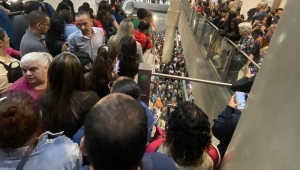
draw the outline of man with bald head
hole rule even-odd
[[[161,170],[165,169],[172,170],[177,170],[172,160],[168,156],[158,153],[148,154],[144,154],[146,148],[147,134],[147,117],[143,108],[139,102],[131,97],[124,94],[114,93],[105,97],[98,102],[86,117],[84,125],[84,136],[81,142],[81,148],[83,155],[87,156],[89,161],[91,162],[92,169],[97,170]],[[90,167],[85,167],[82,169],[87,169]]]
[[[265,15],[267,15],[267,12],[265,11],[268,6],[268,3],[264,2],[260,2],[257,6],[257,10],[258,8],[259,10],[255,16],[252,22],[252,25],[254,25],[258,23],[261,23]]]

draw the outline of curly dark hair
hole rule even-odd
[[[165,145],[168,149],[168,153],[174,160],[178,165],[185,166],[197,166],[200,164],[200,160],[206,147],[207,147],[211,144],[210,125],[207,115],[198,107],[194,104],[190,102],[184,102],[179,104],[171,114],[168,121],[167,132],[166,138]]]
[[[54,40],[62,40],[62,36],[65,30],[65,23],[63,19],[56,14],[56,15],[53,16],[50,21],[50,25],[51,25],[46,35],[46,44],[52,44],[56,41]]]
[[[23,147],[26,142],[35,134],[38,128],[39,124],[39,115],[37,111],[36,104],[35,100],[28,94],[24,92],[20,91],[9,91],[2,94],[0,98],[8,97],[0,102],[0,121],[1,119],[0,127],[0,134],[1,138],[0,143],[0,148],[16,148]]]

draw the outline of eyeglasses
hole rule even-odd
[[[50,25],[52,24],[46,24],[40,23],[38,24],[44,25],[48,27],[52,26]]]

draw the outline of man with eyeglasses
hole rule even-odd
[[[29,26],[21,41],[20,49],[21,57],[29,53],[34,52],[48,52],[48,50],[44,41],[41,37],[41,36],[46,34],[48,32],[50,25],[50,19],[44,12],[37,10],[30,12],[27,18],[28,20]]]
[[[90,58],[93,60],[97,57],[98,48],[105,44],[105,37],[103,29],[95,27],[92,27],[93,22],[88,12],[82,10],[78,12],[75,16],[75,20],[78,28],[80,29],[69,36],[67,40],[68,44],[68,50],[71,52],[83,52],[89,54]]]

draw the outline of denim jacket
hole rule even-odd
[[[51,134],[50,132],[46,132],[40,136],[37,145],[30,155],[30,157],[24,166],[23,170],[75,170],[79,169],[82,165],[82,155],[79,148],[77,144],[73,143],[70,139],[64,136],[61,136],[62,133],[56,134]],[[16,169],[22,157],[25,153],[28,147],[24,147],[20,148],[13,149],[7,148],[0,148],[0,170],[11,170]]]

